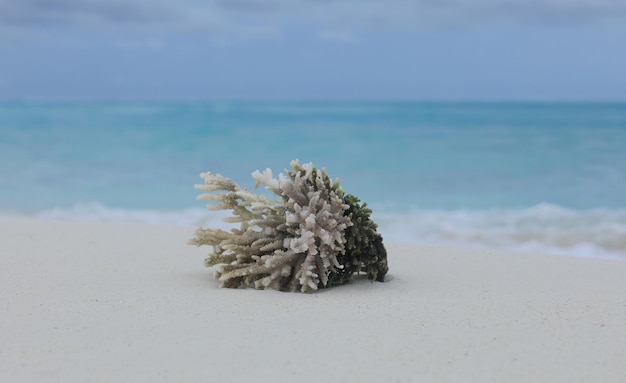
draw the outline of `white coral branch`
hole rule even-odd
[[[213,210],[232,210],[233,216],[227,218],[227,222],[240,223],[240,228],[229,231],[200,228],[190,243],[197,245],[213,245],[213,251],[205,261],[208,266],[220,265],[216,272],[216,277],[224,287],[252,286],[262,288],[310,292],[327,285],[329,273],[341,267],[336,256],[344,253],[345,239],[344,230],[353,224],[344,214],[348,206],[342,200],[343,192],[336,179],[332,184],[325,170],[318,170],[310,163],[302,165],[296,160],[291,162],[292,169],[274,179],[271,169],[251,174],[257,187],[261,185],[278,196],[278,200],[272,200],[239,187],[235,182],[218,174],[204,173],[200,175],[206,183],[195,188],[209,193],[199,195],[199,199],[218,202],[207,206]]]

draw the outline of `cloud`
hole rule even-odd
[[[213,3],[220,9],[250,14],[256,14],[261,17],[270,14],[280,14],[295,21],[312,21],[320,24],[341,22],[347,27],[395,27],[446,26],[454,25],[461,26],[489,23],[546,24],[558,23],[575,25],[614,21],[626,21],[626,3],[622,0],[391,0],[385,1],[371,0],[219,0]]]
[[[304,7],[309,7],[308,14],[322,25],[326,23],[343,23],[353,27],[368,29],[397,28],[422,29],[426,28],[469,27],[494,24],[533,25],[564,25],[571,26],[609,24],[626,25],[626,2],[619,0],[392,0],[384,2],[376,0],[365,0],[355,1],[349,0],[335,1],[309,0],[301,2]]]
[[[91,31],[112,30],[143,32],[158,30],[163,33],[199,33],[214,38],[239,38],[246,39],[274,37],[282,33],[288,33],[291,27],[305,25],[313,34],[327,39],[345,41],[354,39],[358,32],[397,29],[413,29],[457,27],[470,27],[497,23],[527,25],[583,25],[626,24],[626,2],[619,0],[389,0],[384,2],[375,0],[129,0],[0,0],[0,33],[20,31],[41,32],[51,29],[80,28]]]
[[[212,3],[205,4],[188,0],[173,1],[157,0],[0,0],[0,36],[11,37],[22,35],[35,36],[47,35],[53,32],[70,31],[74,34],[77,30],[89,33],[106,32],[110,34],[117,33],[131,38],[138,35],[151,36],[157,35],[162,36],[181,34],[204,35],[215,40],[267,38],[276,34],[275,30],[265,25],[237,21],[237,15],[227,15],[225,10]]]
[[[466,0],[449,0],[449,4],[454,6],[454,11],[458,13],[463,12],[468,20],[474,23],[483,23],[504,22],[524,25],[528,24],[537,25],[563,25],[574,26],[621,22],[626,21],[626,3],[620,0],[534,0],[529,1],[519,0],[490,1],[486,0],[480,0],[473,2]]]
[[[273,12],[288,9],[294,6],[296,7],[300,5],[298,0],[294,0],[290,1],[286,0],[266,0],[262,1],[256,0],[216,0],[215,3],[218,8],[235,11],[256,12]]]
[[[18,1],[0,0],[0,23],[5,26],[42,27],[70,25],[104,25],[108,24],[123,25],[140,23],[146,24],[171,20],[176,17],[176,12],[172,13],[172,9],[165,7],[163,3],[157,3],[152,4],[144,0],[125,1],[113,0],[93,0],[89,1],[73,0],[22,0]]]

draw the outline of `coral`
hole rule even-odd
[[[278,197],[274,200],[239,187],[235,182],[218,174],[205,173],[201,174],[206,184],[196,185],[196,189],[206,191],[199,199],[219,202],[207,206],[213,210],[232,210],[232,215],[225,221],[239,224],[239,228],[228,230],[199,228],[190,243],[198,246],[205,245],[213,246],[213,251],[205,261],[206,266],[217,266],[216,277],[223,287],[240,287],[253,286],[260,289],[269,288],[278,290],[312,292],[320,288],[349,282],[354,272],[365,271],[370,279],[382,281],[387,270],[386,253],[380,235],[376,233],[376,226],[369,218],[371,210],[359,205],[356,197],[344,194],[338,180],[331,182],[325,170],[319,170],[311,163],[301,164],[296,160],[291,162],[292,169],[274,179],[271,169],[267,169],[263,172],[255,171],[252,175],[256,182],[255,187],[261,185]]]
[[[353,273],[365,271],[369,279],[382,282],[388,270],[387,259],[387,254],[382,241],[382,236],[376,232],[377,226],[370,218],[372,210],[367,208],[367,204],[359,205],[359,199],[353,195],[349,194],[344,197],[344,202],[349,206],[345,214],[351,219],[352,225],[346,229],[345,234],[346,240],[345,253],[338,256],[340,263],[345,266],[342,270],[330,276],[330,283],[334,285],[350,282],[352,277]]]

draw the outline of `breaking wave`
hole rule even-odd
[[[469,246],[524,252],[535,252],[575,256],[626,259],[626,209],[593,209],[577,210],[549,204],[540,204],[526,209],[498,208],[483,210],[448,210],[418,209],[402,212],[390,212],[374,207],[373,217],[386,242],[395,242]],[[37,218],[89,222],[126,222],[193,227],[216,227],[227,228],[231,226],[221,220],[229,213],[196,208],[174,211],[139,210],[112,208],[96,203],[77,205],[71,208],[46,210],[36,214]]]
[[[541,204],[525,209],[504,208],[483,210],[414,210],[410,212],[398,214],[377,214],[374,218],[387,240],[440,244],[447,244],[496,248],[524,252],[537,252],[553,254],[609,258],[626,258],[626,209],[596,209],[576,210],[549,204]]]

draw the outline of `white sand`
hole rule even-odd
[[[365,280],[308,295],[267,291],[218,289],[210,271],[201,265],[207,250],[185,245],[193,230],[152,226],[42,222],[23,218],[0,217],[2,253],[0,259],[0,382],[147,382],[174,381],[199,382],[408,382],[412,381],[507,382],[626,382],[626,261],[519,254],[427,246],[387,244],[390,268],[388,283],[371,283]]]

